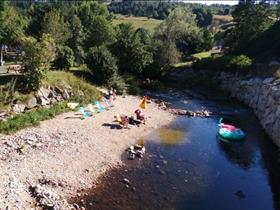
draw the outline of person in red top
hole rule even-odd
[[[136,118],[138,120],[141,122],[143,122],[144,125],[145,123],[145,118],[144,113],[143,115],[140,109],[136,109],[138,110],[135,110]]]

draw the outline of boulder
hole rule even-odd
[[[50,104],[53,104],[57,102],[58,101],[54,98],[51,98],[50,100]]]
[[[6,112],[2,111],[0,111],[0,121],[4,121],[7,120],[7,119],[9,116]]]
[[[70,98],[70,96],[67,90],[64,90],[62,94],[62,96],[65,100]]]
[[[50,104],[50,100],[49,99],[44,97],[40,97],[39,100],[40,105],[45,106],[49,104]]]
[[[37,106],[37,101],[36,97],[32,95],[33,96],[31,96],[27,99],[26,106],[28,109],[31,109]]]
[[[84,96],[84,92],[80,90],[78,92],[78,96]]]
[[[50,90],[43,87],[41,87],[38,91],[37,93],[39,97],[41,97],[48,98],[50,94],[51,91]]]
[[[63,89],[59,87],[56,86],[54,90],[56,93],[61,94],[63,93]]]
[[[276,79],[272,77],[270,77],[265,79],[264,78],[263,83],[265,85],[270,84]]]
[[[14,104],[12,107],[12,112],[19,113],[21,113],[25,111],[26,107],[26,105],[24,104]]]

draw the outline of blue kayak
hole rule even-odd
[[[244,139],[246,135],[245,132],[240,129],[241,128],[231,129],[227,128],[227,126],[225,126],[224,128],[223,126],[224,124],[222,122],[222,117],[219,121],[218,126],[219,130],[218,132],[221,137],[225,139],[232,140],[240,140]],[[232,125],[227,125],[230,126]],[[234,127],[233,125],[232,127]]]

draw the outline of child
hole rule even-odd
[[[128,130],[129,126],[128,128],[129,120],[128,116],[124,115],[126,116],[121,116],[121,123],[123,126],[123,128],[127,128]]]

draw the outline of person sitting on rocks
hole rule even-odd
[[[143,115],[140,109],[137,109],[137,111],[136,109],[134,113],[136,114],[136,119],[143,123],[144,125],[146,121],[145,118],[144,113]]]

